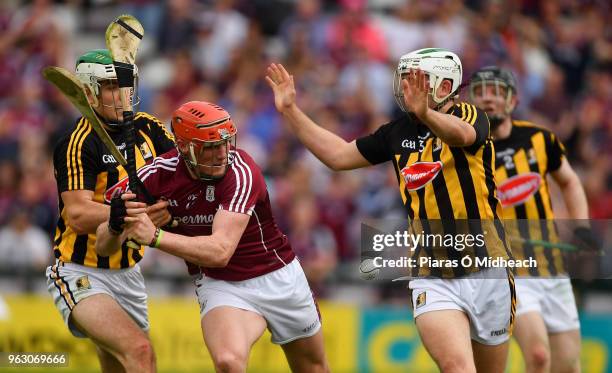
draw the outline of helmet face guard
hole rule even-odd
[[[462,66],[460,60],[456,54],[446,50],[437,48],[427,48],[411,52],[402,56],[394,73],[393,88],[394,96],[397,104],[404,112],[408,112],[405,105],[403,91],[401,82],[408,73],[410,69],[420,69],[428,76],[430,90],[429,94],[439,109],[450,99],[454,98],[457,94],[462,78]],[[446,78],[452,82],[451,92],[447,95],[443,97],[437,97],[437,92],[440,86]]]
[[[172,119],[172,129],[176,139],[177,149],[193,176],[204,181],[217,180],[223,178],[229,167],[234,161],[234,152],[236,148],[236,128],[231,119],[229,113],[219,106],[210,103],[194,101],[186,103],[174,112]]]
[[[105,121],[110,127],[117,126],[122,120],[123,108],[119,94],[119,87],[117,81],[117,74],[108,50],[101,49],[91,51],[84,54],[77,60],[76,71],[76,76],[89,91],[92,102],[92,106],[96,111]],[[137,93],[138,91],[138,69],[134,65],[134,88],[133,111],[137,113],[140,102],[140,98]]]
[[[199,141],[200,140],[185,141],[177,137],[177,147],[180,154],[192,174],[201,180],[206,181],[218,180],[224,177],[227,170],[234,160],[234,155],[232,151],[236,149],[236,136],[234,135],[227,139],[215,142]]]
[[[475,103],[482,99],[488,98],[488,94],[487,86],[491,86],[494,88],[493,97],[504,101],[503,113],[492,113],[488,115],[493,128],[498,126],[511,114],[514,109],[512,99],[517,92],[516,81],[512,73],[508,70],[493,66],[488,66],[477,71],[472,77],[470,81],[469,88],[470,99]]]

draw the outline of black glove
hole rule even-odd
[[[126,217],[127,213],[125,205],[125,202],[120,195],[112,198],[110,206],[110,216],[108,226],[110,232],[117,235],[123,232],[123,227],[125,222],[124,219]]]
[[[582,249],[593,252],[600,252],[602,248],[602,243],[600,238],[596,234],[590,227],[578,227],[574,229],[574,240],[577,246]]]

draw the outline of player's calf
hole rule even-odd
[[[578,373],[581,371],[580,358],[581,345],[580,338],[580,331],[577,329],[568,331],[553,333],[549,334],[551,349],[551,359],[550,370],[551,372],[570,373]]]
[[[282,345],[285,354],[288,362],[293,373],[324,373],[329,372],[329,368],[325,354],[322,331],[320,330],[315,334],[308,337],[298,339]]]

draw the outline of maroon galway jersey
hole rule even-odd
[[[222,268],[204,268],[187,262],[189,273],[193,275],[202,271],[208,276],[217,279],[231,281],[240,281],[260,276],[280,268],[291,262],[295,257],[287,238],[279,229],[273,218],[268,191],[261,170],[249,155],[240,149],[230,151],[234,161],[223,178],[217,181],[209,181],[193,180],[184,162],[179,156],[177,150],[173,149],[157,158],[149,165],[140,169],[138,173],[149,192],[158,199],[163,197],[169,201],[169,210],[173,217],[180,220],[179,226],[168,231],[188,236],[202,236],[211,234],[214,215],[218,209],[249,215],[250,219],[234,253],[226,267]]]

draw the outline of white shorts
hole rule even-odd
[[[486,345],[496,345],[506,342],[510,337],[514,315],[513,304],[514,288],[506,270],[502,268],[490,268],[456,279],[426,278],[411,280],[408,287],[412,290],[412,300],[415,320],[419,315],[427,312],[443,310],[458,310],[467,314],[470,322],[470,331],[471,339]]]
[[[147,295],[145,291],[144,279],[138,265],[124,269],[102,269],[88,267],[73,263],[66,263],[57,260],[55,265],[48,267],[46,271],[48,290],[53,297],[56,306],[60,312],[64,321],[73,335],[77,337],[87,337],[70,322],[70,314],[75,305],[83,299],[96,294],[106,294],[110,296],[128,313],[141,329],[148,332],[149,326],[147,303]]]
[[[218,280],[200,275],[194,276],[201,317],[214,308],[222,306],[228,306],[242,309],[257,313],[265,319],[272,336],[271,341],[276,344],[285,344],[298,339],[308,337],[317,333],[321,327],[321,323],[319,311],[299,261],[295,259],[286,266],[265,275],[242,281],[228,281]]]
[[[543,317],[548,333],[556,333],[580,329],[578,313],[570,280],[567,278],[561,278],[517,278],[516,283],[518,304],[517,305],[517,316],[529,312],[538,312]]]

